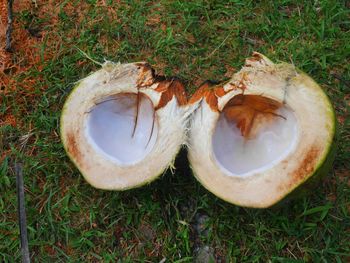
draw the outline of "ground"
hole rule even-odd
[[[6,20],[6,0],[0,0],[1,17],[0,26],[0,261],[5,262],[19,262],[21,255],[18,235],[16,184],[13,167],[15,162],[23,162],[29,239],[31,258],[36,262],[122,262],[202,262],[212,260],[219,262],[350,262],[350,256],[350,63],[350,6],[348,1],[238,1],[169,0],[159,1],[123,1],[101,0],[74,1],[32,0],[14,1],[14,24],[12,52],[4,51]],[[161,73],[169,76],[176,75],[185,81],[190,95],[204,79],[223,81],[242,66],[244,59],[254,51],[259,51],[275,61],[286,61],[294,64],[314,78],[330,97],[336,111],[338,121],[339,145],[333,169],[311,195],[269,210],[255,210],[237,207],[220,200],[203,188],[193,177],[186,160],[186,152],[182,151],[176,161],[174,175],[169,171],[156,181],[145,187],[127,192],[100,191],[88,185],[67,157],[59,138],[59,118],[63,104],[75,82],[100,67],[81,53],[79,49],[98,61],[110,60],[124,62],[147,61]]]

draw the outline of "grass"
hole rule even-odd
[[[26,47],[17,41],[10,61],[20,69],[5,68],[1,74],[2,80],[9,79],[12,85],[2,86],[0,93],[0,194],[0,261],[17,263],[20,259],[19,229],[17,223],[17,204],[13,166],[15,161],[24,163],[28,228],[31,256],[34,262],[136,262],[158,262],[165,258],[167,262],[194,262],[196,248],[205,245],[210,247],[217,262],[346,262],[350,260],[350,104],[350,14],[348,1],[233,1],[114,1],[77,0],[34,5],[29,1],[15,10],[16,26],[24,31],[35,45]],[[236,207],[220,200],[205,190],[193,177],[186,161],[186,153],[182,151],[177,160],[175,174],[166,173],[162,178],[143,188],[124,192],[112,192],[97,190],[89,186],[66,156],[59,138],[59,118],[63,103],[75,82],[99,67],[84,57],[76,48],[83,50],[99,62],[105,59],[124,62],[149,61],[159,72],[169,75],[176,75],[185,80],[190,94],[205,79],[223,80],[240,67],[253,50],[263,53],[275,61],[289,61],[312,76],[325,90],[333,102],[339,122],[339,148],[333,169],[319,187],[308,197],[294,201],[280,208],[265,210],[255,210]],[[206,215],[203,230],[196,230],[198,215]]]

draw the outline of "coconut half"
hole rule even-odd
[[[335,134],[335,115],[331,104],[328,98],[319,86],[308,76],[293,66],[285,63],[275,64],[261,54],[255,52],[252,58],[247,59],[245,66],[226,83],[219,85],[214,85],[208,82],[203,84],[190,100],[189,104],[198,106],[192,118],[188,142],[189,146],[189,160],[196,178],[210,191],[219,197],[229,202],[240,206],[262,208],[272,206],[310,179],[321,173],[326,173],[326,165],[332,161],[332,147]]]
[[[185,131],[188,117],[190,113],[183,84],[176,79],[168,79],[155,75],[151,67],[146,63],[115,64],[107,61],[101,69],[81,80],[72,91],[65,103],[61,117],[61,138],[66,151],[87,181],[96,188],[115,190],[122,190],[136,187],[150,182],[162,173],[172,162],[185,139]]]

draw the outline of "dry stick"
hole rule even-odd
[[[18,163],[18,165],[16,162],[15,167],[16,179],[17,187],[18,209],[18,213],[20,230],[21,248],[22,258],[22,262],[25,263],[30,263],[29,251],[28,244],[27,232],[26,215],[25,208],[24,191],[23,174],[22,169],[22,165]]]
[[[8,7],[7,5],[8,13],[8,20],[6,34],[6,42],[5,51],[10,52],[12,51],[11,42],[12,38],[11,33],[12,35],[13,25],[13,0],[9,0],[7,1]]]
[[[225,38],[212,52],[206,57],[204,58],[206,59],[210,58],[213,54],[214,56],[214,52],[215,54],[220,47],[221,49],[221,46],[223,46],[233,31],[232,29],[227,36]]]
[[[345,79],[344,78],[337,74],[332,74],[333,77],[337,79],[345,85],[349,87],[350,87],[350,81]]]

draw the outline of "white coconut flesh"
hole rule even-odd
[[[194,174],[204,187],[219,197],[231,203],[242,206],[261,208],[270,207],[278,202],[314,175],[326,160],[332,146],[335,132],[335,121],[333,108],[328,98],[322,90],[310,77],[287,64],[275,64],[259,53],[254,58],[248,61],[241,71],[235,74],[229,82],[222,86],[225,93],[214,93],[217,98],[217,103],[213,104],[205,98],[195,103],[198,107],[192,118],[188,142],[189,146],[188,156]],[[244,87],[244,95],[250,95],[266,97],[283,105],[275,113],[285,118],[277,117],[261,126],[253,136],[247,138],[243,136],[235,121],[228,120],[223,112],[225,107],[234,97],[243,93]]]
[[[156,141],[158,130],[158,124],[155,118],[155,111],[151,100],[141,93],[139,95],[130,93],[128,94],[119,94],[105,98],[94,107],[89,114],[87,128],[87,136],[91,144],[110,158],[122,165],[127,165],[134,164],[143,159],[153,148]]]
[[[160,84],[153,79],[152,70],[144,63],[116,64],[107,62],[102,68],[80,81],[68,97],[62,110],[60,126],[61,139],[68,155],[88,182],[96,188],[112,190],[124,190],[140,186],[152,181],[162,174],[172,163],[181,146],[185,140],[185,132],[189,111],[188,106],[180,106],[176,97],[172,95],[167,102],[162,101],[162,107],[158,107],[161,100],[162,93],[156,90]]]
[[[248,139],[242,136],[241,132],[237,127],[237,123],[230,121],[221,113],[213,136],[213,153],[219,167],[229,176],[234,176],[243,178],[271,168],[277,163],[282,160],[295,148],[299,135],[298,123],[294,114],[290,109],[284,107],[275,112],[284,118],[276,117],[274,121],[266,124],[261,128],[255,138]]]

